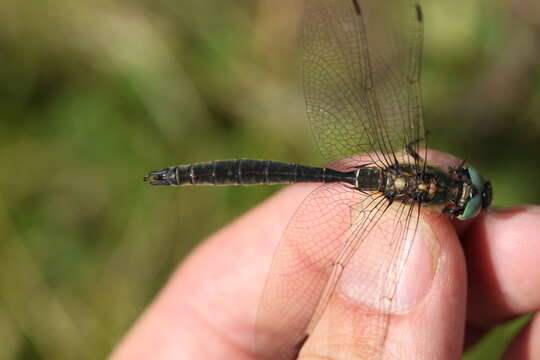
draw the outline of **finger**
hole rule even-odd
[[[440,215],[426,212],[420,221],[414,242],[395,296],[400,311],[394,311],[386,317],[380,317],[374,310],[357,301],[364,297],[353,290],[361,286],[356,282],[362,279],[354,275],[356,265],[353,260],[343,278],[313,334],[308,338],[300,354],[300,359],[317,359],[321,358],[344,359],[385,358],[454,359],[460,356],[462,348],[466,293],[465,266],[462,252],[454,230],[446,218]],[[388,331],[385,335],[383,349],[379,348],[377,331],[388,321]]]
[[[418,266],[411,277],[410,286],[401,285],[404,291],[394,294],[395,282],[400,274],[398,270],[407,259],[407,242],[393,236],[400,233],[397,219],[409,219],[408,207],[397,201],[389,210],[387,198],[375,196],[362,199],[360,192],[332,190],[333,186],[324,186],[323,190],[312,193],[297,210],[274,258],[272,272],[267,282],[265,297],[262,302],[261,313],[267,329],[263,336],[259,336],[258,349],[265,359],[292,358],[305,343],[300,356],[341,358],[368,357],[375,351],[387,352],[386,330],[393,327],[385,313],[398,309],[405,311],[425,295],[433,277],[435,260],[432,253],[419,250],[418,253],[431,254],[419,262],[428,266]],[[328,294],[332,294],[335,286],[332,280],[344,268],[343,279],[350,277],[353,284],[347,293],[355,299],[354,314],[341,315],[340,307],[333,306],[340,295],[333,296],[321,322],[317,323],[320,311],[326,308]],[[462,310],[461,325],[457,329],[461,336],[452,336],[458,346],[445,346],[460,353],[464,315]],[[443,222],[456,243],[456,235],[444,216],[432,214],[438,220]],[[324,328],[327,318],[333,325],[328,328],[338,336],[331,336],[332,332],[319,336],[320,328]],[[456,162],[437,152],[443,170],[447,161]],[[394,298],[399,300],[395,307],[388,308],[384,303]],[[434,231],[423,226],[417,235],[430,234]],[[349,264],[346,256],[340,254],[354,254],[353,260]],[[385,216],[377,222],[378,215],[386,209]],[[465,297],[463,291],[460,304],[464,307]],[[464,289],[465,281],[459,281],[459,285]],[[437,342],[433,342],[433,348],[437,350]],[[374,223],[378,224],[367,234]],[[356,158],[353,163],[363,163]],[[448,329],[456,330],[451,325]]]
[[[533,319],[520,333],[511,343],[504,355],[503,360],[517,359],[524,360],[532,360],[540,358],[540,319],[537,314]]]
[[[538,235],[540,231],[540,207],[526,206],[484,213],[471,227],[464,237],[463,244],[466,255],[469,279],[468,314],[468,320],[471,325],[482,328],[486,328],[514,316],[538,310],[540,306],[540,268],[537,255],[540,251],[540,244]]]
[[[253,349],[255,316],[267,273],[275,247],[292,215],[298,205],[316,185],[301,184],[289,187],[208,239],[191,254],[171,278],[166,286],[112,355],[114,360],[129,359],[252,359]]]

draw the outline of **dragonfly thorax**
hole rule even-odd
[[[406,165],[399,165],[393,166],[383,170],[383,180],[380,189],[389,200],[396,200],[404,202],[420,202],[424,203],[439,202],[441,198],[446,198],[448,189],[439,185],[439,178],[433,170],[436,169],[431,167],[419,172],[416,166]]]
[[[359,168],[356,172],[356,187],[361,191],[376,191],[381,193],[391,202],[397,201],[411,205],[415,203],[424,206],[428,207],[463,220],[475,217],[482,209],[487,207],[491,200],[491,186],[489,182],[485,182],[474,168],[468,167],[449,168],[445,171],[435,166],[402,165],[398,164],[386,168],[368,167]]]

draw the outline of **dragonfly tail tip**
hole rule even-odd
[[[173,185],[175,184],[171,181],[170,170],[172,169],[167,168],[165,169],[155,170],[150,172],[146,175],[145,176],[143,180],[147,183],[151,185]]]

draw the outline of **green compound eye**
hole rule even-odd
[[[475,190],[475,195],[468,201],[462,214],[458,216],[458,219],[463,220],[467,220],[473,218],[479,214],[483,207],[482,193],[484,192],[485,182],[477,170],[472,167],[466,168],[472,184]]]
[[[468,202],[462,214],[458,216],[458,219],[463,220],[467,220],[473,218],[479,214],[482,208],[482,201],[481,197],[478,193],[477,195],[473,196]]]

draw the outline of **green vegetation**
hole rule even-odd
[[[0,359],[91,359],[104,357],[153,298],[180,261],[201,240],[278,189],[265,187],[174,190],[150,188],[141,181],[148,170],[170,165],[224,158],[250,157],[323,164],[306,124],[299,71],[298,30],[301,2],[250,1],[94,0],[27,1],[5,0],[0,4],[0,262]],[[525,7],[534,0],[511,3],[479,0],[434,1],[425,4],[426,34],[423,83],[426,128],[430,130],[429,145],[467,159],[493,182],[495,207],[540,201],[540,85],[538,28],[531,25],[540,18]],[[492,358],[484,353],[467,359]]]

